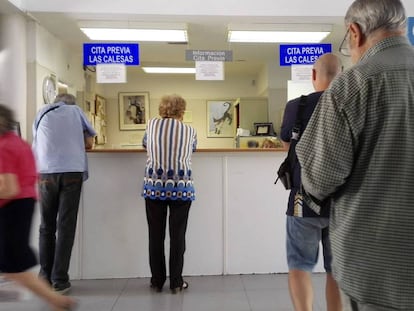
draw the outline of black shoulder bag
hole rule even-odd
[[[303,123],[302,125],[303,113],[304,109],[306,105],[307,96],[301,95],[300,101],[297,112],[295,124],[292,130],[292,134],[289,148],[287,156],[280,166],[277,172],[277,178],[274,183],[275,185],[279,179],[284,186],[286,190],[291,190],[293,183],[293,179],[294,167],[296,160],[295,147],[300,137],[302,129]]]

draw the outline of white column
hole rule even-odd
[[[27,76],[26,53],[26,21],[25,17],[18,14],[13,14],[9,15],[0,15],[0,98],[0,102],[6,105],[14,110],[16,120],[21,123],[22,136],[26,138],[27,92]]]

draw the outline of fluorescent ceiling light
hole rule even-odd
[[[187,42],[187,29],[181,29],[180,30],[174,29],[141,29],[119,28],[80,28],[85,34],[89,39],[99,41],[140,41],[163,42]]]
[[[235,42],[260,43],[313,43],[320,42],[332,31],[332,25],[326,24],[230,24],[228,27],[228,42]]]
[[[165,73],[190,74],[194,74],[196,73],[196,69],[194,68],[187,68],[169,67],[142,67],[143,71],[147,73]]]
[[[320,42],[331,32],[303,32],[281,31],[228,31],[228,41],[231,42],[264,43],[315,43]]]

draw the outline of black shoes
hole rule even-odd
[[[180,287],[172,288],[171,291],[172,294],[177,294],[177,293],[182,291],[183,290],[187,289],[189,286],[189,284],[188,283],[184,281],[182,285]]]
[[[182,285],[178,287],[174,288],[171,288],[171,292],[172,294],[176,294],[181,291],[186,289],[190,286],[189,285],[188,283],[184,281]],[[153,284],[150,284],[150,286],[151,290],[158,293],[162,292],[162,287],[159,287]]]
[[[71,288],[71,283],[69,282],[65,282],[67,283],[59,284],[53,284],[53,290],[58,293],[63,295],[69,292]]]
[[[162,292],[162,287],[159,287],[155,285],[151,284],[150,283],[150,288],[154,291],[158,293]]]

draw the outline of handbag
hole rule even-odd
[[[293,151],[294,147],[292,147],[292,142],[291,142],[288,153],[287,157],[284,160],[280,166],[277,172],[277,178],[274,183],[275,184],[280,180],[286,190],[290,190],[292,188],[293,184],[293,167],[295,159],[295,155]]]
[[[275,185],[279,179],[287,191],[292,189],[293,183],[294,166],[296,162],[295,146],[298,141],[299,140],[302,128],[302,119],[303,113],[306,103],[307,96],[301,95],[300,101],[297,112],[295,124],[292,130],[292,134],[289,148],[287,156],[280,166],[277,172],[277,177],[274,183]]]

